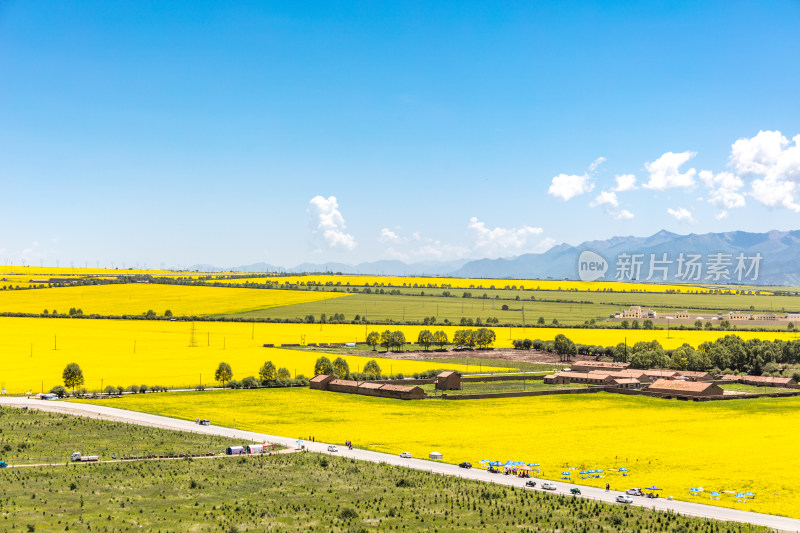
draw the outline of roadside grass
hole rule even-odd
[[[751,385],[738,383],[726,383],[724,384],[720,384],[720,387],[727,391],[732,391],[748,393],[766,393],[782,391],[788,391],[793,389],[786,389],[768,386],[769,387]]]
[[[434,531],[444,533],[468,531],[512,531],[530,533],[541,531],[622,532],[768,532],[763,528],[691,518],[635,507],[614,506],[581,499],[496,486],[396,467],[306,453],[252,457],[230,460],[205,460],[108,464],[65,469],[56,467],[3,471],[0,507],[4,527],[11,530],[148,531],[327,531],[338,533],[381,531]]]
[[[132,455],[146,455],[153,454],[157,456],[180,454],[222,453],[227,446],[242,443],[237,440],[217,436],[168,430],[47,412],[32,409],[24,410],[16,408],[0,407],[0,459],[10,464],[68,463],[72,452],[80,452],[85,455],[98,455],[102,461]]]

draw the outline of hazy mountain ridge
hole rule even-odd
[[[273,272],[299,273],[310,272],[340,272],[346,274],[473,277],[480,278],[530,278],[578,279],[578,256],[586,249],[604,257],[609,264],[604,280],[614,280],[616,276],[616,259],[621,254],[643,254],[642,275],[636,279],[645,282],[650,254],[656,254],[657,260],[665,254],[673,263],[670,275],[674,274],[676,260],[679,254],[700,254],[705,260],[712,254],[730,254],[732,262],[729,268],[730,279],[708,280],[705,271],[699,280],[677,279],[671,276],[667,281],[695,282],[704,284],[738,282],[734,273],[737,255],[741,253],[750,258],[761,253],[758,279],[742,279],[742,283],[772,285],[800,285],[800,230],[753,233],[740,231],[681,235],[662,230],[648,237],[617,236],[604,240],[587,241],[578,245],[560,244],[543,253],[531,253],[510,258],[419,262],[409,264],[396,260],[382,260],[352,265],[338,262],[320,263],[303,263],[289,269],[262,262],[233,268],[218,268],[207,265],[197,265],[190,268],[204,271]]]

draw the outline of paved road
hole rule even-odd
[[[190,421],[125,410],[106,406],[57,401],[46,401],[21,397],[1,397],[0,405],[22,407],[26,405],[30,408],[167,429],[210,434],[258,442],[268,441],[290,447],[297,447],[297,439],[216,426],[200,426]],[[781,531],[800,532],[800,520],[690,502],[635,497],[633,505],[678,513],[684,515],[765,526]],[[515,477],[489,473],[480,469],[463,470],[454,465],[419,459],[403,459],[398,456],[360,449],[349,450],[340,444],[337,455],[378,463],[397,465],[437,474],[453,476],[509,486],[523,487],[526,480]],[[616,497],[620,492],[556,481],[557,489],[554,493],[568,495],[571,488],[579,487],[583,497],[613,504]],[[327,453],[328,443],[303,441],[303,445],[313,452]],[[544,479],[530,478],[537,482],[537,491]]]

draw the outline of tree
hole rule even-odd
[[[626,329],[628,329],[629,325],[629,324],[627,320],[623,320],[620,324],[621,328]]]
[[[363,373],[375,376],[379,376],[381,372],[381,369],[377,362],[374,359],[369,361],[365,364]]]
[[[544,317],[540,316],[537,321],[538,326],[539,325],[543,325],[545,324],[545,320]]]
[[[332,363],[333,367],[333,373],[337,378],[342,379],[346,379],[349,375],[349,366],[346,360],[338,356]]]
[[[448,337],[445,332],[440,330],[433,334],[433,343],[437,345],[442,350],[447,343],[448,345]]]
[[[291,374],[289,370],[285,367],[281,367],[277,372],[277,377],[280,379],[289,379],[291,378]]]
[[[702,329],[703,325],[703,324],[702,320],[699,319],[694,322],[694,327],[697,329]]]
[[[84,384],[84,377],[81,368],[75,363],[70,363],[65,368],[62,375],[65,387],[71,388],[74,392],[75,387]]]
[[[639,320],[633,320],[633,321],[631,325],[632,329],[639,329],[640,325],[638,321]]]
[[[471,347],[475,346],[474,336],[472,330],[458,330],[454,333],[453,342],[458,346],[462,346]]]
[[[385,348],[387,353],[392,346],[392,332],[388,329],[381,333],[380,340],[380,345]]]
[[[173,315],[172,311],[168,309],[167,309],[164,314],[165,317],[172,317]]]
[[[57,385],[50,390],[50,393],[55,394],[60,398],[62,398],[66,397],[67,393],[66,389],[63,386]]]
[[[224,388],[224,386],[226,381],[229,381],[232,377],[232,370],[230,365],[225,362],[221,362],[218,367],[215,373],[215,380],[222,382]]]
[[[367,335],[366,340],[367,344],[372,347],[373,351],[377,348],[376,347],[380,342],[381,338],[380,334],[376,331],[372,331]]]
[[[427,351],[434,342],[434,337],[430,330],[421,330],[418,336],[417,343],[421,346]]]
[[[577,348],[574,342],[569,339],[563,334],[560,334],[555,337],[553,344],[554,350],[559,356],[560,360],[565,361],[569,361],[572,355],[577,355]]]
[[[494,331],[486,328],[481,328],[476,331],[474,336],[475,340],[475,344],[480,348],[486,348],[495,341],[496,335]]]
[[[395,349],[397,351],[402,351],[403,348],[407,341],[403,332],[398,330],[391,333],[391,344]]]
[[[276,377],[276,366],[270,361],[266,361],[259,371],[259,377],[263,383],[264,382],[274,381]]]
[[[653,321],[649,319],[647,319],[643,321],[643,329],[650,330],[652,330],[654,327]]]
[[[316,360],[314,371],[315,375],[330,375],[334,374],[334,370],[333,365],[327,357],[323,356]]]

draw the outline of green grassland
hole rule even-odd
[[[747,312],[788,312],[800,309],[800,298],[791,296],[701,294],[625,293],[557,291],[527,291],[513,290],[461,291],[451,290],[449,297],[440,296],[445,290],[425,288],[423,297],[419,289],[399,288],[400,294],[355,293],[343,298],[238,313],[226,316],[241,318],[301,319],[311,314],[318,320],[322,314],[330,316],[336,313],[342,313],[348,322],[359,316],[375,322],[393,322],[421,321],[428,317],[436,317],[436,322],[441,323],[446,319],[458,325],[462,317],[485,320],[490,317],[498,319],[501,324],[533,324],[542,316],[548,325],[556,318],[560,324],[570,325],[583,324],[589,320],[602,321],[634,304],[654,309],[662,315],[671,314],[679,310],[687,310],[691,313],[708,315],[736,310]],[[774,324],[766,327],[785,328],[785,324]],[[470,293],[472,297],[462,298],[464,292]],[[502,305],[507,305],[509,310],[502,310]]]
[[[764,532],[768,529],[689,518],[635,507],[612,506],[582,499],[501,487],[396,467],[307,453],[283,455],[168,461],[141,461],[73,466],[58,466],[0,469],[0,523],[5,531],[228,531],[327,531],[331,532],[412,531],[458,532],[462,531],[659,532]],[[78,422],[84,419],[30,412],[9,413],[3,410],[3,423],[25,424],[34,419],[38,437],[48,441],[61,441],[66,433],[65,427],[78,427],[75,439],[84,433]],[[130,436],[143,428],[98,421],[89,421],[92,428],[101,434],[108,449],[127,446]],[[150,436],[158,436],[172,432],[154,429]],[[160,436],[172,443],[172,436]]]
[[[209,435],[165,430],[39,411],[0,407],[0,459],[12,464],[64,463],[68,461],[71,453],[78,451],[86,455],[99,455],[102,460],[133,455],[156,455],[220,453],[228,446],[241,443],[231,439]]]
[[[462,382],[462,390],[444,391],[448,396],[453,395],[491,394],[542,391],[561,390],[573,388],[586,388],[586,385],[579,384],[553,385],[546,384],[541,380],[520,380],[518,381],[471,382]],[[435,385],[422,385],[423,390],[430,395],[439,395],[440,391],[435,390]]]

